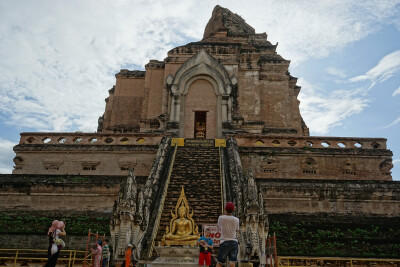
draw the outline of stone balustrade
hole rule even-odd
[[[387,139],[383,138],[367,138],[345,137],[330,137],[308,136],[252,136],[244,134],[232,136],[236,138],[238,146],[249,147],[278,147],[287,148],[291,147],[298,148],[302,148],[306,147],[311,148],[358,149],[387,149],[386,144]]]
[[[113,134],[91,133],[83,133],[77,132],[73,133],[69,132],[61,133],[63,132],[51,133],[43,133],[26,132],[20,134],[21,136],[19,144],[49,145],[159,145],[162,137],[161,135],[151,134]]]
[[[344,137],[329,137],[307,136],[253,136],[243,134],[239,135],[231,135],[237,139],[238,146],[249,147],[278,147],[287,148],[291,147],[298,148],[302,148],[306,147],[313,148],[357,149],[386,149],[386,138],[366,138]],[[162,135],[156,134],[143,134],[139,133],[131,134],[113,134],[91,133],[61,133],[34,133],[26,132],[21,134],[21,136],[19,144],[52,145],[132,145],[157,145],[161,142]]]

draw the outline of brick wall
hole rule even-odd
[[[314,215],[323,214],[331,216],[345,215],[348,216],[364,216],[388,218],[393,217],[400,217],[400,182],[394,181],[369,181],[305,180],[295,179],[291,180],[275,179],[268,180],[264,179],[257,179],[257,183],[263,195],[265,204],[269,214],[299,214]]]
[[[48,237],[45,235],[14,235],[4,234],[0,236],[0,249],[48,249]],[[87,236],[74,236],[68,235],[62,238],[66,244],[65,249],[70,250],[85,250],[86,248]]]

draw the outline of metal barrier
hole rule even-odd
[[[29,263],[27,262],[36,263],[40,263],[47,262],[48,258],[47,256],[48,250],[30,249],[0,249],[0,263],[4,264],[8,261],[12,261],[14,267],[16,267],[18,263]],[[67,262],[67,267],[73,267],[77,261],[81,266],[84,263],[91,266],[92,260],[91,254],[85,258],[85,251],[73,250],[61,250],[59,255],[58,262]]]
[[[377,266],[383,267],[396,266],[400,266],[400,259],[387,259],[365,258],[348,258],[326,257],[292,257],[278,256],[278,266],[290,267],[323,266],[348,266],[352,267],[361,266]]]

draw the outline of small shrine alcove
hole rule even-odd
[[[207,111],[195,111],[194,120],[194,138],[202,139],[206,139],[207,137]]]
[[[213,86],[207,79],[196,79],[189,87],[188,93],[186,97],[184,124],[184,134],[185,138],[216,138],[217,120],[217,97],[215,94]]]
[[[167,86],[170,90],[170,121],[179,123],[179,137],[184,138],[222,138],[222,123],[231,121],[232,98],[231,94],[232,86],[232,82],[225,67],[203,50],[190,59],[179,68],[174,77],[170,74],[167,78]]]

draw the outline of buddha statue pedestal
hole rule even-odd
[[[199,247],[155,247],[156,250],[159,257],[151,263],[151,266],[164,267],[172,267],[176,266],[181,267],[189,267],[198,266],[199,254]]]
[[[198,228],[193,219],[193,209],[191,213],[185,194],[183,186],[175,210],[175,212],[171,211],[172,218],[169,225],[166,228],[166,232],[161,241],[160,246],[155,248],[159,256],[156,260],[151,263],[151,266],[173,267],[177,266],[181,267],[198,266],[199,254],[199,249],[197,246],[197,242],[200,237],[200,234]]]
[[[198,229],[198,227],[195,223],[192,217],[194,211],[189,212],[190,208],[185,195],[184,188],[182,187],[181,193],[175,208],[175,213],[171,211],[172,220],[171,218],[170,223],[166,228],[166,232],[161,241],[161,245],[169,247],[170,245],[177,246],[195,246],[200,236]]]
[[[180,246],[186,246],[193,247],[197,246],[196,242],[197,244],[198,237],[196,240],[190,241],[175,241],[163,240],[165,246],[170,247],[171,245]]]

